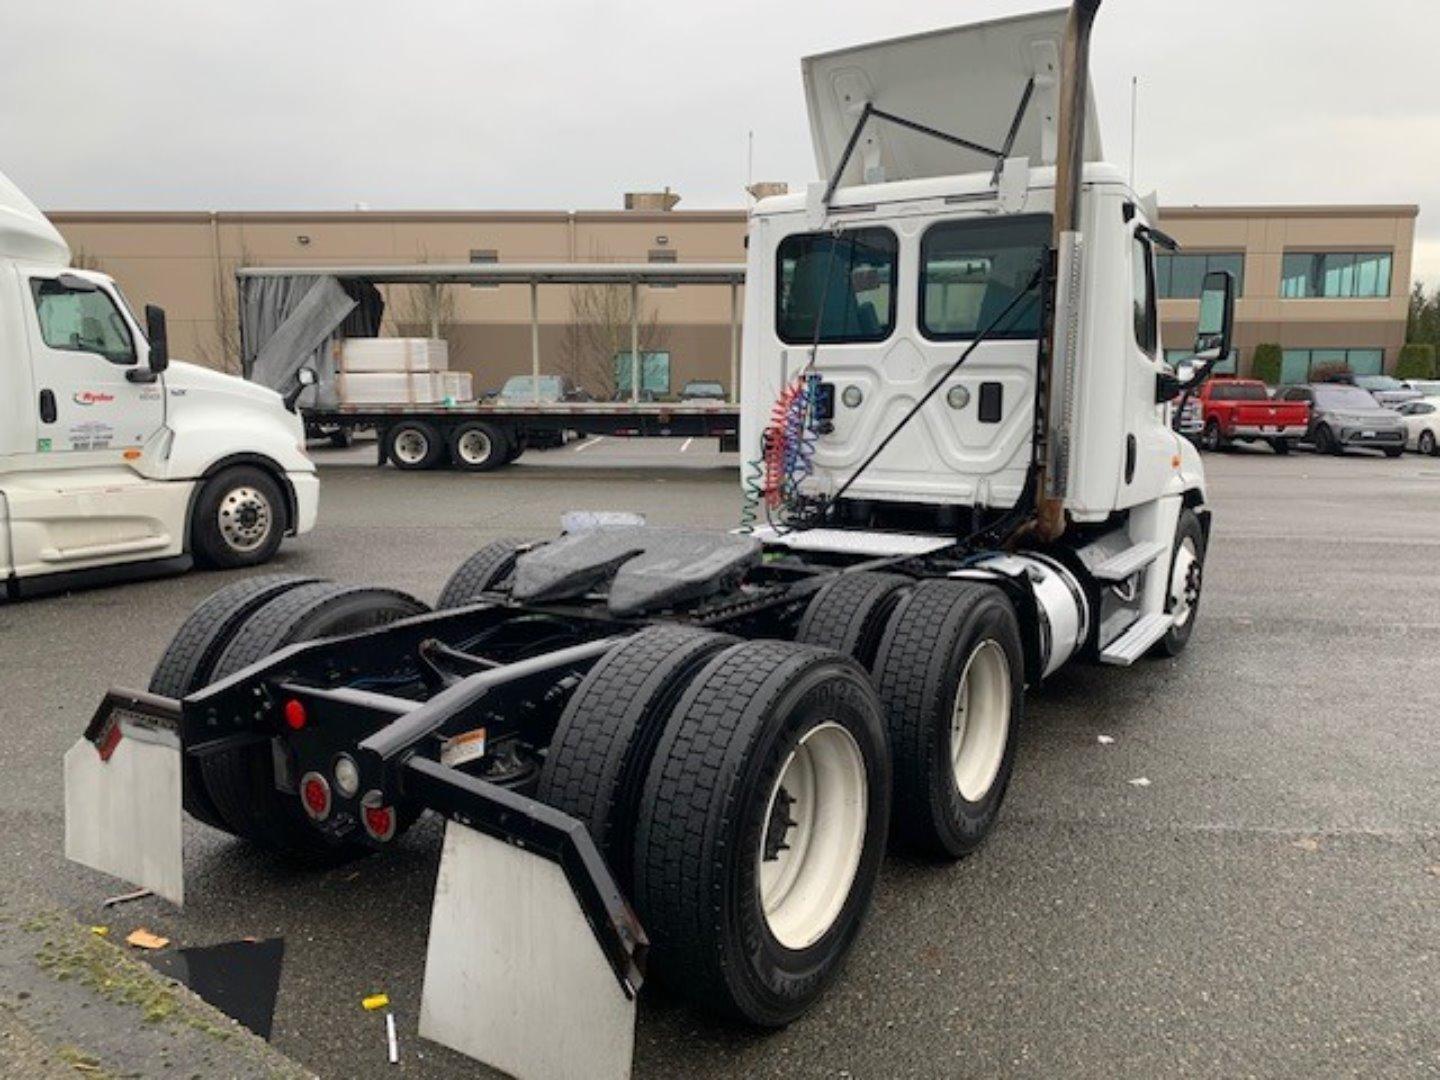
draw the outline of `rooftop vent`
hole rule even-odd
[[[680,201],[680,195],[671,192],[668,186],[661,192],[630,192],[624,194],[624,206],[627,211],[664,212],[672,210]]]

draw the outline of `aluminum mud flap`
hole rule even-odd
[[[180,707],[176,700],[138,692],[114,690],[106,695],[84,735],[64,757],[65,819],[65,854],[70,860],[149,889],[179,905],[183,903]]]
[[[477,827],[448,821],[435,893],[424,977],[419,1034],[524,1080],[629,1078],[645,938],[583,826],[548,806],[484,785],[496,801],[463,817]],[[443,769],[428,762],[414,763],[432,772],[430,790]]]

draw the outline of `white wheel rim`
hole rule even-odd
[[[247,485],[231,489],[221,501],[217,510],[217,523],[222,537],[228,546],[237,552],[249,552],[261,547],[269,536],[272,527],[273,513],[269,499],[260,491]]]
[[[951,727],[951,749],[953,773],[959,794],[968,802],[976,802],[985,797],[999,772],[1008,739],[1012,693],[1009,661],[1002,647],[994,639],[986,639],[976,646],[966,663],[955,698]]]
[[[394,455],[397,459],[406,464],[417,464],[425,459],[429,452],[429,440],[422,432],[412,429],[407,429],[398,434],[394,441]]]
[[[867,783],[863,757],[853,736],[841,725],[826,721],[807,732],[786,760],[768,798],[757,858],[761,906],[770,932],[783,947],[796,951],[814,944],[832,927],[850,893],[864,848],[868,810]]]
[[[1190,620],[1198,595],[1198,582],[1192,592],[1191,577],[1199,562],[1197,550],[1193,540],[1187,536],[1182,542],[1176,554],[1170,585],[1171,611],[1175,627],[1182,627]]]
[[[469,464],[484,464],[491,456],[493,451],[492,442],[489,436],[482,431],[473,429],[464,433],[457,442],[457,448],[462,459]]]

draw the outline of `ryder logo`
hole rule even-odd
[[[74,392],[73,401],[78,405],[87,406],[110,403],[114,401],[114,395],[108,393],[84,390]]]

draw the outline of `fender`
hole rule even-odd
[[[186,511],[184,550],[189,551],[196,502],[207,481],[229,467],[240,465],[253,466],[267,473],[278,485],[285,500],[286,518],[286,536],[294,536],[298,512],[296,493],[286,471],[274,460],[262,454],[251,452],[239,452],[225,456],[210,464],[197,479],[189,497]]]

